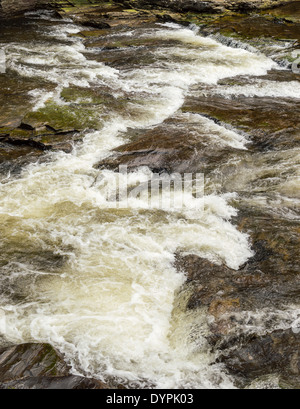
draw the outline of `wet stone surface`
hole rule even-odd
[[[299,388],[299,331],[294,331],[289,328],[293,323],[293,319],[285,312],[291,301],[296,307],[300,300],[299,261],[299,223],[285,221],[260,211],[248,209],[240,212],[236,222],[241,229],[250,235],[254,255],[238,272],[223,265],[218,266],[204,259],[194,256],[183,256],[178,254],[176,264],[178,269],[187,273],[187,284],[181,291],[191,294],[186,306],[187,310],[205,309],[211,318],[210,325],[211,335],[208,340],[214,351],[221,351],[219,360],[225,364],[229,372],[238,377],[241,386],[249,385],[252,380],[264,375],[278,375],[286,387]],[[282,311],[281,317],[276,316],[275,311]],[[297,316],[297,308],[295,307],[295,319]]]
[[[250,381],[266,374],[265,373],[279,375],[279,385],[283,389],[299,389],[300,361],[299,353],[300,339],[300,335],[295,333],[290,330],[284,330],[271,332],[267,335],[259,337],[254,336],[249,338],[246,343],[237,350],[233,351],[226,355],[221,356],[220,361],[226,365],[230,372],[240,377],[241,385],[245,380]]]
[[[48,344],[24,344],[0,350],[0,389],[107,389],[108,386],[96,380],[84,378],[79,376],[70,375],[70,368],[65,362],[62,356],[57,352]]]
[[[283,99],[274,100],[274,98],[242,97],[229,99],[216,95],[203,97],[188,97],[183,107],[183,112],[198,113],[202,115],[207,115],[213,119],[229,124],[249,134],[251,138],[252,145],[249,149],[266,150],[277,150],[286,149],[299,146],[300,128],[299,115],[300,103],[296,100]]]
[[[269,16],[259,16],[255,15],[250,17],[246,16],[242,17],[226,17],[219,19],[217,31],[226,34],[238,35],[244,38],[272,38],[276,40],[279,39],[294,40],[299,42],[300,38],[299,34],[300,24],[297,22],[294,23],[286,19]]]
[[[125,145],[115,149],[116,154],[95,165],[100,168],[109,168],[113,170],[118,170],[119,166],[127,165],[129,171],[145,166],[156,172],[161,173],[165,171],[169,173],[201,172],[209,170],[218,164],[221,159],[224,160],[232,150],[224,146],[211,146],[212,130],[205,130],[205,127],[201,128],[197,122],[193,123],[193,117],[190,122],[186,119],[180,123],[180,115],[178,119],[174,118],[167,121],[163,124],[148,130],[134,131],[126,135],[128,139],[133,137],[134,141]]]

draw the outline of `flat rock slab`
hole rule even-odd
[[[97,380],[71,375],[69,366],[64,360],[63,356],[49,344],[39,344],[30,343],[13,346],[0,350],[0,389],[109,389],[107,385]]]
[[[183,119],[179,116],[171,118],[160,125],[144,130],[129,130],[125,138],[133,140],[127,144],[117,147],[112,155],[98,163],[95,167],[102,168],[106,168],[117,171],[120,166],[127,166],[129,171],[133,171],[138,168],[144,167],[148,167],[154,172],[160,173],[167,172],[178,172],[178,173],[207,171],[213,168],[228,156],[228,154],[236,149],[221,144],[217,145],[213,145],[209,143],[211,139],[213,132],[206,124],[196,123],[183,117]]]
[[[236,34],[248,39],[255,38],[266,38],[266,37],[278,39],[300,40],[299,30],[300,24],[297,22],[293,22],[283,18],[280,19],[276,17],[265,18],[267,17],[254,15],[252,16],[235,16],[223,17],[219,20],[215,22],[215,29],[219,32],[226,34]],[[213,23],[211,27],[214,27]]]
[[[38,377],[43,376],[68,376],[70,368],[68,366],[61,355],[56,352],[49,344],[23,344],[21,345],[13,346],[0,352],[0,378],[2,382],[7,382],[30,376]]]
[[[0,389],[48,389],[52,390],[61,389],[69,389],[73,390],[80,389],[109,389],[106,385],[99,381],[78,376],[69,375],[71,376],[59,377],[31,377],[5,383],[0,383]]]

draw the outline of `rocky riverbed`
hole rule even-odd
[[[7,71],[0,75],[0,174],[3,190],[1,258],[1,311],[5,313],[5,328],[0,356],[0,388],[87,388],[159,386],[183,387],[300,388],[299,279],[299,146],[300,124],[299,73],[291,68],[299,50],[300,16],[299,2],[290,2],[273,8],[275,2],[263,2],[263,10],[257,11],[256,2],[184,2],[180,1],[96,2],[57,2],[55,9],[27,13],[25,18],[0,22],[0,40],[7,57]],[[96,193],[121,165],[126,165],[131,173],[144,180],[145,170],[161,174],[203,172],[206,179],[206,194],[210,199],[206,204],[204,218],[159,212],[108,212]],[[156,352],[169,357],[164,363],[169,374],[180,371],[181,385],[174,384],[171,376],[161,372]],[[142,318],[139,322],[124,295],[127,291]],[[159,293],[164,311],[156,310],[155,302],[141,308]],[[152,372],[137,363],[130,354],[133,344],[137,358],[154,368]],[[162,343],[143,351],[141,344],[157,339]],[[109,345],[112,335],[120,335],[120,344]],[[70,219],[72,213],[77,220],[84,219],[88,229]],[[111,241],[126,231],[127,240]],[[140,322],[154,329],[136,330]],[[60,198],[46,186],[56,185]],[[71,326],[66,333],[61,328],[61,321]],[[109,314],[112,300],[117,306],[115,313]],[[220,66],[212,79],[208,71]],[[93,298],[95,306],[88,305],[87,297]],[[183,366],[186,361],[190,362],[191,372]],[[206,371],[208,386],[200,374]],[[118,258],[125,260],[121,266],[115,262]],[[103,257],[96,259],[96,252],[103,252]],[[163,332],[169,341],[167,352]],[[86,328],[86,341],[80,330]],[[150,245],[151,256],[144,254]]]

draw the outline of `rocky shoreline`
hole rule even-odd
[[[121,4],[129,8],[138,9],[163,9],[186,13],[186,12],[205,13],[223,13],[227,11],[240,12],[250,12],[250,11],[266,9],[279,6],[289,2],[289,0],[209,0],[205,1],[195,0],[117,0],[115,4]],[[69,1],[45,0],[0,0],[0,16],[6,18],[12,16],[18,16],[24,12],[43,7],[55,8],[59,8],[62,6],[68,6],[66,7],[81,5],[82,2],[74,0]],[[96,0],[88,3],[90,4],[104,3]]]
[[[230,11],[240,13],[245,13],[257,10],[262,10],[282,5],[288,2],[285,0],[268,0],[264,1],[258,0],[247,1],[243,0],[210,0],[206,1],[196,0],[120,0],[119,2],[132,7],[144,9],[150,8],[158,8],[170,10],[177,12],[184,13],[188,12],[195,13],[222,13]]]

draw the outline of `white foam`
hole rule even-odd
[[[220,85],[215,88],[214,93],[224,95],[230,97],[235,96],[256,97],[285,98],[300,99],[300,85],[298,81],[283,82],[279,82],[266,80],[256,80],[246,85],[240,85],[220,86]]]
[[[72,23],[72,20],[68,18],[66,18],[58,17],[53,11],[49,10],[38,10],[34,11],[30,11],[25,13],[25,16],[31,19],[38,20],[45,20],[54,22],[67,23]]]
[[[216,123],[211,119],[202,116],[198,114],[186,113],[181,115],[177,117],[184,119],[189,123],[193,123],[193,128],[196,132],[199,126],[199,131],[201,135],[208,135],[211,144],[215,144],[219,146],[230,146],[237,149],[247,149],[247,144],[249,144],[249,140],[247,136],[241,132],[239,132],[233,128],[225,128],[225,124],[221,125]]]

